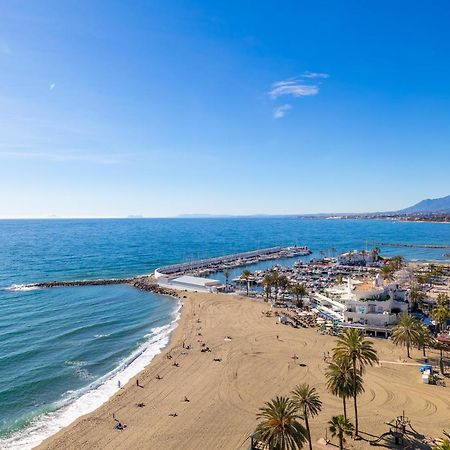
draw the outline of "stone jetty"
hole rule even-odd
[[[64,287],[87,286],[115,285],[122,284],[128,284],[138,289],[163,295],[169,295],[175,297],[179,297],[179,293],[175,290],[159,286],[153,278],[149,276],[142,276],[140,277],[127,278],[105,279],[81,280],[57,281],[51,281],[35,283],[27,285],[25,287],[50,288]]]

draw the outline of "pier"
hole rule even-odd
[[[172,277],[188,274],[192,274],[196,276],[202,276],[221,271],[249,265],[257,263],[261,261],[272,260],[302,256],[306,256],[312,253],[308,247],[304,246],[292,246],[290,247],[275,247],[228,255],[205,259],[162,267],[155,270],[154,275],[156,279]]]
[[[430,244],[424,244],[402,243],[394,243],[378,242],[374,242],[375,247],[376,246],[383,246],[396,247],[417,248],[421,248],[442,249],[450,249],[450,245]]]

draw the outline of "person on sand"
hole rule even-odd
[[[190,401],[186,395],[184,398],[185,403],[186,402],[190,402]]]
[[[163,378],[158,374],[157,373],[156,379],[160,380]]]

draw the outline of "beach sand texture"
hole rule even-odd
[[[336,338],[321,335],[314,329],[296,329],[278,324],[276,317],[267,317],[262,313],[270,309],[267,304],[237,297],[218,294],[184,293],[181,319],[166,350],[155,358],[150,365],[99,409],[81,418],[41,444],[38,449],[209,449],[247,449],[249,445],[248,437],[257,425],[256,414],[263,403],[277,395],[286,395],[299,383],[306,382],[318,388],[324,407],[319,416],[311,420],[313,443],[324,437],[326,425],[332,415],[342,414],[342,401],[327,392],[325,383],[323,353],[332,350]],[[450,388],[422,384],[418,366],[397,363],[406,356],[404,349],[395,347],[389,340],[374,340],[382,362],[381,367],[369,368],[365,376],[365,392],[359,399],[360,430],[376,436],[388,430],[385,423],[405,411],[415,429],[424,435],[438,437],[450,426]],[[367,442],[348,439],[346,448],[373,449]],[[128,427],[122,431],[116,430],[113,415]],[[420,362],[421,352],[413,349],[413,358],[408,363]],[[212,352],[201,352],[201,341],[207,344]],[[351,399],[348,403],[349,418],[353,419]],[[362,433],[363,438],[373,439],[370,435]],[[184,350],[183,343],[192,347]],[[314,448],[326,448],[315,444]],[[299,360],[292,359],[295,353]]]

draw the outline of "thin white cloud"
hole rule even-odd
[[[330,75],[326,73],[315,72],[311,72],[307,71],[302,74],[302,78],[313,79],[325,79],[330,77]]]
[[[51,83],[49,86],[49,90],[53,90],[56,86],[56,83]]]
[[[290,109],[292,109],[292,105],[288,104],[284,104],[274,109],[273,114],[273,118],[275,119],[279,119],[283,118]]]
[[[91,154],[78,152],[57,152],[53,153],[45,152],[37,152],[26,150],[10,150],[4,151],[0,150],[0,158],[13,159],[17,159],[40,160],[52,162],[87,162],[99,164],[105,164],[107,165],[119,163],[122,159],[120,155],[118,157],[114,155]]]
[[[286,81],[281,81],[273,83],[270,92],[269,90],[269,95],[274,99],[284,95],[287,95],[295,97],[313,96],[319,94],[319,86],[314,84],[305,84],[300,81],[296,80],[288,80]]]
[[[308,71],[303,73],[300,77],[274,82],[269,90],[268,95],[274,100],[278,99],[279,97],[286,96],[297,98],[319,95],[322,78],[323,79],[329,78],[329,74],[318,72],[310,72]],[[274,119],[278,119],[283,118],[290,109],[292,109],[292,105],[288,104],[285,104],[278,106],[274,109],[272,114]]]

